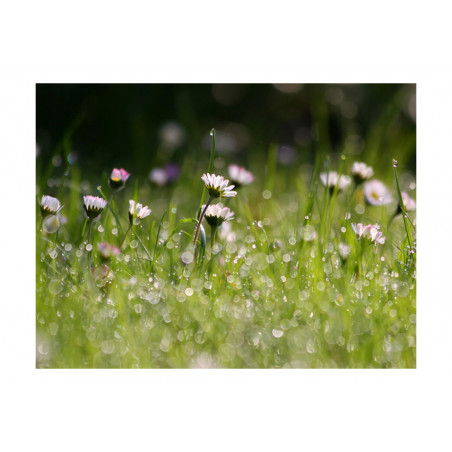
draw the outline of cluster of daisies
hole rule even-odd
[[[203,218],[205,218],[211,228],[212,242],[213,242],[216,230],[226,221],[232,220],[235,213],[221,203],[211,205],[211,202],[217,199],[236,197],[237,193],[234,188],[238,189],[253,182],[254,178],[253,174],[242,167],[233,164],[228,166],[228,170],[230,179],[226,179],[222,176],[207,173],[203,174],[201,178],[205,185],[209,193],[209,198],[208,203],[202,206],[201,213],[195,233],[193,242],[195,245]]]
[[[212,229],[213,235],[221,224],[234,218],[234,212],[220,203],[211,205],[212,201],[218,198],[225,198],[237,196],[237,192],[232,190],[249,184],[254,180],[252,173],[237,165],[231,164],[228,169],[231,185],[228,179],[214,174],[204,174],[202,178],[209,193],[209,202],[202,206],[202,214],[199,220],[195,235],[194,244],[202,221],[204,217]],[[41,201],[41,211],[43,219],[43,228],[48,234],[58,231],[61,223],[60,212],[63,207],[58,199],[48,195],[43,195]],[[98,196],[87,195],[83,197],[83,207],[88,221],[99,219],[103,211],[108,205],[107,200]],[[136,225],[151,214],[151,208],[133,200],[129,200],[129,230],[132,225]],[[109,180],[109,185],[113,192],[119,191],[123,189],[130,175],[126,170],[114,168],[111,173]],[[113,254],[118,254],[121,247],[117,248],[104,242],[98,245],[101,256],[107,258]],[[124,235],[121,246],[124,241]]]
[[[196,241],[204,218],[211,228],[212,244],[217,230],[225,222],[234,219],[234,211],[222,204],[222,199],[235,197],[239,188],[254,182],[253,174],[240,166],[233,164],[228,166],[229,180],[222,176],[208,173],[203,174],[201,178],[209,194],[208,202],[202,205],[194,236],[193,245]],[[391,192],[380,180],[372,179],[374,172],[372,168],[361,162],[354,162],[351,171],[351,176],[339,174],[334,171],[319,174],[322,183],[331,193],[335,190],[346,191],[354,180],[355,187],[362,186],[365,201],[370,206],[381,206],[391,203],[393,199]],[[43,229],[50,234],[59,230],[61,222],[60,212],[63,207],[58,199],[44,194],[41,200],[41,209],[43,220]],[[107,256],[118,253],[127,233],[133,225],[137,225],[145,218],[151,214],[151,208],[135,201],[129,200],[129,227],[118,249],[102,243],[101,256]],[[384,244],[386,239],[383,234],[379,225],[352,223],[351,227],[359,239],[366,238],[376,244]],[[83,206],[88,222],[99,218],[107,205],[111,207],[104,198],[96,196],[83,196]],[[123,189],[130,175],[126,170],[114,168],[109,179],[109,185],[113,193]],[[167,166],[158,177],[159,170],[155,172],[155,185],[161,185],[172,177],[177,177],[175,168]],[[405,211],[409,212],[416,208],[416,203],[406,192],[402,192],[402,199]],[[395,215],[402,212],[400,203]],[[221,200],[216,204],[212,204],[217,199]]]
[[[352,183],[352,177],[356,186],[363,184],[363,189],[365,201],[372,206],[378,206],[390,204],[393,200],[391,192],[384,183],[376,179],[371,179],[375,173],[371,167],[362,162],[354,162],[351,171],[352,176],[344,175],[339,175],[334,171],[320,174],[320,179],[323,185],[332,191],[336,188],[341,191],[345,191]],[[404,205],[406,211],[410,211],[415,210],[416,206],[415,202],[406,192],[402,192],[402,197]]]
[[[371,167],[362,162],[354,162],[351,172],[352,176],[344,175],[339,175],[334,171],[320,174],[320,179],[323,185],[332,192],[335,188],[340,191],[344,191],[352,184],[352,177],[356,187],[362,184],[364,197],[366,203],[371,206],[381,206],[389,204],[394,201],[390,190],[386,187],[384,183],[375,179],[371,179],[375,173]],[[380,229],[380,225],[365,225],[361,223],[351,224],[353,230],[359,239],[362,237],[370,239],[375,245],[380,244],[384,244],[386,239]],[[406,212],[415,210],[416,206],[416,202],[405,192],[401,192],[404,206]],[[394,216],[402,212],[400,203]]]
[[[41,211],[43,219],[43,227],[46,232],[52,233],[58,230],[61,223],[60,212],[63,207],[58,199],[48,195],[44,195],[41,199]],[[83,197],[83,206],[87,219],[91,221],[99,218],[108,203],[103,197],[88,195]],[[129,220],[130,224],[137,224],[143,219],[150,215],[151,209],[130,199],[129,204]],[[114,168],[111,173],[109,180],[109,185],[114,192],[119,191],[123,189],[130,175],[126,170]]]

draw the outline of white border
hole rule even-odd
[[[366,8],[358,1],[321,2],[309,6],[289,1],[257,4],[233,1],[216,6],[209,2],[172,2],[157,9],[132,0],[127,8],[122,4],[82,1],[65,7],[55,1],[13,4],[4,13],[1,32],[3,70],[0,91],[1,226],[2,282],[0,314],[3,433],[0,438],[1,450],[121,450],[155,446],[159,450],[281,450],[296,447],[314,450],[433,450],[447,450],[452,443],[448,432],[451,391],[452,302],[450,276],[452,210],[449,205],[451,156],[450,131],[452,97],[448,14],[439,8],[417,10],[411,2],[384,1]],[[36,82],[214,82],[416,82],[418,91],[418,304],[418,370],[390,371],[328,370],[182,371],[51,371],[35,370],[34,263],[34,95]]]

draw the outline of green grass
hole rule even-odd
[[[82,206],[82,194],[100,194],[94,189],[101,180],[92,181],[90,188],[82,184],[80,168],[69,166],[64,185],[58,192],[67,221],[55,235],[40,231],[41,217],[37,210],[37,367],[76,368],[177,368],[200,367],[253,368],[358,368],[415,367],[416,363],[416,300],[415,258],[408,253],[406,226],[414,236],[414,228],[399,215],[387,225],[397,205],[366,207],[362,215],[355,212],[356,203],[362,205],[362,189],[351,187],[345,192],[333,192],[331,198],[318,180],[318,173],[324,169],[324,158],[318,158],[313,168],[278,168],[274,156],[274,146],[270,146],[267,160],[250,169],[257,175],[255,183],[240,189],[237,197],[222,201],[235,212],[235,219],[229,223],[236,240],[228,241],[219,233],[216,250],[211,251],[209,226],[203,221],[207,240],[204,256],[198,239],[197,256],[187,265],[180,257],[190,250],[204,184],[199,177],[207,168],[208,159],[193,170],[187,163],[175,187],[152,188],[144,181],[135,184],[131,176],[124,189],[113,197],[111,204],[121,225],[116,224],[115,215],[105,209],[100,220],[92,225],[92,251],[87,251],[87,231],[81,236],[85,218]],[[130,231],[118,256],[102,260],[97,245],[104,240],[118,247],[128,226],[128,199],[136,199],[152,209],[152,214]],[[384,245],[375,246],[366,239],[357,240],[350,226],[351,222],[379,223],[387,239]],[[349,172],[352,161],[332,158],[329,168]],[[350,256],[341,258],[339,244],[350,246]],[[110,193],[104,177],[101,190],[109,200]],[[389,155],[386,164],[391,175],[392,159]],[[226,172],[213,167],[212,171],[227,176]],[[385,182],[392,188],[396,183],[388,178]]]

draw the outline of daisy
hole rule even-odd
[[[116,190],[120,190],[124,187],[127,180],[130,176],[128,172],[121,168],[121,169],[114,168],[110,176],[109,180],[109,184],[112,189]]]
[[[352,223],[351,225],[353,230],[358,237],[359,238],[364,237],[368,238],[377,245],[378,244],[384,244],[386,239],[383,234],[380,230],[380,226],[376,224],[376,225],[369,224],[365,226],[361,223],[356,224]]]
[[[135,218],[136,218],[140,221],[151,214],[151,209],[139,203],[135,203],[135,201],[133,200],[129,200],[129,222],[132,223],[134,219]]]
[[[97,218],[95,217],[99,216],[107,204],[107,202],[105,199],[95,196],[83,196],[84,204],[84,208],[87,215],[90,219]]]
[[[364,193],[365,199],[368,204],[376,206],[385,205],[391,203],[393,199],[390,191],[381,181],[377,180],[372,180],[364,183]]]
[[[372,167],[366,165],[365,163],[361,162],[354,162],[352,168],[351,172],[354,177],[355,181],[358,183],[365,180],[370,179],[374,174]]]
[[[231,164],[228,168],[229,178],[230,176],[231,183],[233,183],[236,188],[240,188],[242,186],[250,184],[254,181],[254,177],[252,173],[248,171],[243,167],[239,166],[235,164]]]
[[[378,230],[378,226],[368,225],[370,226],[369,231],[370,238],[372,242],[375,242],[375,245],[380,244],[384,244],[385,242],[385,238],[382,233],[382,232]]]
[[[234,197],[238,194],[236,191],[232,191],[235,185],[228,185],[230,180],[225,179],[221,176],[217,176],[214,174],[210,174],[208,173],[203,175],[201,178],[204,182],[209,192],[211,198],[214,199],[220,197]]]
[[[416,209],[416,202],[405,192],[401,192],[403,204],[405,208],[406,211],[408,212],[412,211]]]
[[[205,218],[209,225],[216,228],[221,225],[225,221],[233,220],[234,214],[228,207],[225,207],[221,204],[217,204],[208,206],[205,214]],[[203,209],[206,208],[204,204]]]
[[[59,200],[56,198],[47,195],[43,195],[41,201],[41,212],[43,216],[51,215],[55,215],[56,214],[61,210],[62,206]]]
[[[372,226],[370,225],[365,226],[361,223],[356,223],[358,224],[352,223],[351,223],[352,228],[355,233],[358,237],[359,238],[368,234],[369,228]]]
[[[349,186],[351,182],[351,178],[347,175],[343,175],[339,176],[336,171],[331,171],[327,173],[320,173],[320,179],[323,185],[333,190],[337,185],[339,190],[345,190]]]

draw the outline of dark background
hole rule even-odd
[[[270,144],[277,143],[281,166],[313,161],[315,152],[320,148],[333,155],[343,152],[375,166],[382,165],[381,156],[397,157],[409,171],[415,172],[416,157],[415,138],[415,85],[388,84],[354,85],[308,85],[234,84],[225,85],[195,84],[37,84],[36,91],[37,178],[41,178],[52,161],[56,167],[63,163],[78,164],[87,176],[116,167],[124,167],[138,176],[146,177],[152,168],[173,161],[180,164],[186,158],[192,158],[195,164],[205,169],[210,145],[209,132],[213,126],[217,132],[217,154],[247,166],[251,160],[265,159]],[[166,146],[160,129],[169,121],[178,124],[185,136],[176,146]]]

